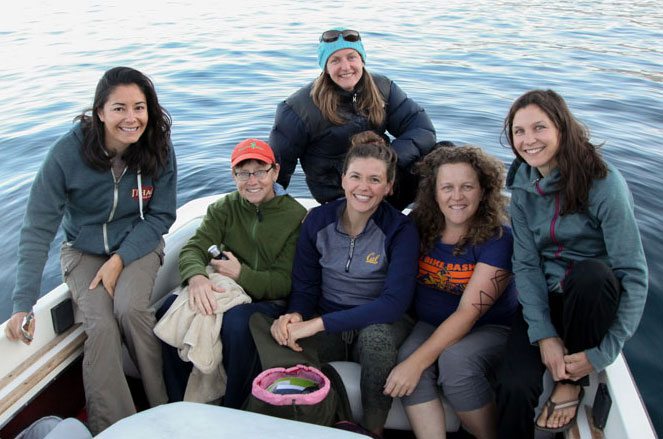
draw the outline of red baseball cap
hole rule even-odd
[[[273,152],[269,145],[265,142],[257,139],[246,139],[235,146],[231,156],[231,167],[233,168],[242,161],[252,159],[259,160],[271,164],[276,163],[275,157]]]

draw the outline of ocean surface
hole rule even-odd
[[[185,3],[181,1],[129,2],[125,1],[24,2],[20,8],[4,8],[0,21],[0,249],[0,320],[10,316],[18,236],[32,180],[50,145],[70,128],[72,118],[91,105],[96,83],[106,69],[120,65],[132,66],[149,75],[155,82],[161,103],[170,111],[174,121],[172,134],[179,165],[178,206],[197,197],[234,189],[229,170],[230,151],[237,142],[250,136],[267,140],[277,103],[320,74],[315,53],[320,32],[341,25],[360,30],[367,55],[366,69],[387,75],[428,112],[436,127],[438,139],[479,145],[509,164],[513,154],[499,142],[503,119],[514,99],[531,88],[552,88],[564,96],[575,115],[589,126],[594,142],[604,142],[603,155],[620,169],[632,190],[650,272],[648,303],[638,332],[626,346],[627,359],[658,431],[663,433],[662,380],[663,326],[659,317],[663,312],[663,194],[663,5],[656,1],[412,1],[350,2],[312,2],[301,0]],[[57,237],[44,273],[42,293],[60,284]],[[299,168],[288,190],[295,196],[310,196]]]

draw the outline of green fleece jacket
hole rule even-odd
[[[639,232],[634,215],[633,200],[624,178],[615,167],[606,162],[609,171],[606,178],[593,181],[586,211],[572,214],[560,215],[560,195],[557,189],[561,176],[557,168],[543,179],[537,169],[517,160],[511,166],[506,186],[511,190],[511,215],[514,239],[513,268],[519,300],[523,308],[523,315],[529,326],[528,334],[531,343],[535,343],[540,339],[558,336],[551,321],[548,300],[548,291],[561,293],[561,283],[572,263],[588,259],[599,260],[610,266],[621,283],[622,291],[616,318],[598,347],[585,351],[590,362],[598,372],[614,361],[626,341],[635,332],[643,312],[647,293],[647,267]]]
[[[179,258],[179,271],[184,284],[193,276],[198,274],[207,276],[205,269],[210,260],[207,249],[215,243],[221,250],[230,251],[237,257],[241,264],[241,270],[238,282],[254,300],[281,299],[289,296],[291,285],[291,274],[296,244],[302,222],[307,210],[289,195],[277,193],[276,197],[259,205],[255,205],[242,198],[236,190],[225,196],[209,206],[205,217],[193,236],[182,249]]]

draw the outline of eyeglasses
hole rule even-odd
[[[354,30],[350,30],[346,29],[341,31],[337,30],[329,30],[323,33],[320,38],[320,42],[330,43],[338,40],[340,35],[345,41],[352,42],[360,41],[361,39],[360,33]]]
[[[241,171],[239,172],[234,172],[235,177],[240,181],[248,181],[252,175],[259,180],[265,178],[269,171],[274,168],[273,163],[270,167],[264,170],[258,170],[254,172]]]

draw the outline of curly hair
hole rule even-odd
[[[357,85],[356,89],[364,90],[357,96],[357,106],[360,112],[367,117],[373,127],[378,128],[384,123],[386,117],[385,102],[371,74],[364,68],[363,73]],[[339,90],[341,90],[339,86],[335,84],[325,69],[315,81],[311,92],[311,96],[315,105],[319,108],[324,118],[336,125],[343,125],[348,122],[338,115],[338,108],[340,100]]]
[[[105,126],[97,114],[103,108],[110,96],[117,86],[136,84],[145,96],[148,114],[148,122],[145,131],[138,141],[130,146],[122,157],[128,167],[134,171],[140,169],[141,173],[154,178],[158,178],[160,168],[165,168],[168,162],[170,143],[170,132],[172,120],[168,112],[159,104],[156,92],[152,81],[142,73],[129,67],[115,67],[105,72],[97,85],[92,108],[86,109],[73,120],[81,120],[84,137],[82,152],[84,159],[91,167],[100,171],[110,170],[111,164],[112,152],[105,149]]]
[[[416,165],[416,171],[420,178],[418,190],[412,215],[420,234],[420,253],[430,252],[440,238],[446,226],[445,216],[441,214],[436,195],[438,186],[437,182],[438,172],[441,166],[446,164],[467,163],[475,170],[483,193],[476,212],[467,231],[455,245],[454,254],[458,255],[463,253],[463,247],[469,244],[475,246],[483,243],[496,235],[501,237],[502,231],[502,225],[508,222],[506,210],[508,199],[502,192],[504,188],[505,168],[501,161],[483,151],[479,147],[468,145],[444,148],[437,148]]]
[[[577,212],[585,208],[588,204],[589,194],[594,179],[601,179],[607,177],[608,169],[597,150],[603,144],[595,145],[589,141],[590,136],[588,128],[575,118],[562,97],[552,90],[531,90],[519,97],[512,105],[505,119],[503,131],[513,152],[520,160],[524,160],[515,148],[512,129],[514,117],[519,110],[530,105],[535,105],[545,113],[559,131],[559,147],[556,158],[561,176],[560,191],[562,195],[562,213],[567,214]]]

